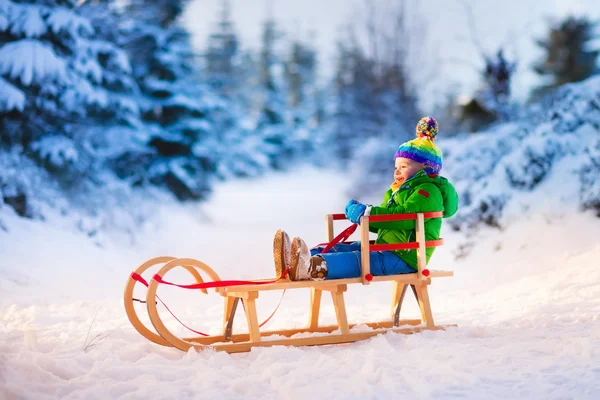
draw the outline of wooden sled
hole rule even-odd
[[[158,257],[143,263],[129,278],[125,287],[124,300],[126,312],[134,328],[145,337],[155,343],[166,346],[173,346],[186,352],[192,347],[198,350],[210,349],[232,353],[250,351],[251,347],[328,345],[359,341],[387,332],[410,334],[426,330],[440,330],[453,325],[435,326],[429,298],[428,287],[434,278],[454,276],[452,271],[427,271],[425,248],[443,245],[443,239],[426,242],[424,232],[424,222],[426,218],[441,218],[443,212],[430,213],[408,214],[362,217],[360,227],[362,270],[362,276],[357,278],[319,281],[258,280],[248,284],[213,288],[217,293],[224,297],[223,329],[220,335],[180,338],[167,329],[158,312],[160,298],[157,297],[157,289],[168,272],[176,268],[182,268],[188,271],[199,285],[203,283],[202,272],[215,283],[221,281],[217,273],[207,265],[197,260],[188,258]],[[310,288],[311,304],[306,328],[266,331],[261,330],[257,319],[256,302],[261,291],[301,289]],[[369,285],[373,282],[391,281],[393,285],[391,308],[391,318],[386,321],[349,324],[344,298],[348,285],[355,284]],[[369,252],[375,250],[417,249],[418,269],[417,273],[386,276],[374,276],[370,275]],[[369,221],[416,220],[416,242],[392,245],[378,245],[369,240]],[[133,291],[136,282],[141,282],[148,287],[145,303],[154,331],[145,326],[138,317],[134,305]],[[325,326],[319,324],[321,298],[324,291],[331,294],[338,324]],[[400,319],[400,311],[409,286],[420,307],[421,319]],[[248,326],[248,333],[232,333],[233,320],[240,299],[243,304]],[[326,218],[328,242],[334,240],[333,221],[347,218],[342,214],[328,214]],[[160,264],[164,264],[148,283],[141,276],[147,269]],[[296,335],[306,333],[321,333],[316,335]],[[206,293],[207,289],[196,289]],[[353,329],[357,324],[362,327]]]

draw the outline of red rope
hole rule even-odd
[[[226,287],[246,285],[262,285],[275,283],[284,278],[289,273],[289,269],[285,269],[279,278],[272,280],[251,281],[249,280],[226,280],[206,282],[186,285],[181,284],[177,284],[170,282],[164,280],[160,275],[156,274],[153,277],[153,279],[162,284],[179,287],[186,289],[204,289],[222,287]]]
[[[282,293],[281,297],[278,304],[274,310],[268,318],[259,325],[259,328],[266,324],[275,314],[281,304],[281,303],[286,291],[286,289],[284,289]]]
[[[358,224],[354,223],[347,228],[343,231],[330,242],[321,252],[321,254],[323,254],[327,252],[337,244],[340,242],[346,241],[350,236],[354,233],[358,226]]]
[[[156,296],[156,297],[172,316],[183,326],[189,330],[193,332],[202,336],[209,336],[209,335],[199,331],[197,331],[191,328],[182,322],[170,309],[161,298],[157,295]],[[131,273],[131,278],[141,283],[145,286],[147,287],[149,286],[147,282],[143,277],[138,274],[134,272]]]
[[[339,234],[329,243],[323,243],[314,247],[317,247],[325,245],[326,247],[318,254],[323,254],[327,252],[337,244],[341,242],[345,242],[356,230],[359,224],[354,223]]]
[[[222,287],[235,286],[247,284],[260,284],[273,283],[278,281],[285,277],[289,271],[287,268],[278,279],[270,281],[261,281],[257,282],[253,281],[236,281],[232,280],[226,281],[222,281],[208,282],[206,287],[198,287],[201,289],[216,287]],[[157,294],[156,297],[166,309],[182,326],[191,331],[202,336],[210,336],[210,335],[193,329],[181,321],[170,309],[160,297]],[[188,287],[196,285],[179,285],[164,281],[157,273],[152,277],[160,283],[191,289],[195,289],[195,287]],[[281,304],[286,291],[284,290],[277,306],[267,319],[258,326],[261,327],[267,323],[274,316]],[[146,280],[140,275],[134,272],[131,273],[131,278],[147,287],[149,286]],[[226,284],[215,284],[218,282]],[[161,280],[156,279],[157,277]],[[215,285],[210,285],[212,283]]]

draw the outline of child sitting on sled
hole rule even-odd
[[[362,216],[444,211],[444,218],[450,217],[456,213],[458,204],[457,192],[447,179],[438,175],[442,167],[442,154],[434,142],[438,129],[438,123],[431,117],[423,117],[416,126],[417,138],[400,145],[394,157],[395,166],[394,181],[385,194],[381,206],[366,205],[351,199],[345,207],[345,216],[354,223],[359,223]],[[274,239],[274,257],[277,277],[288,267],[290,280],[315,280],[353,278],[361,276],[361,265],[360,242],[336,244],[327,254],[319,254],[324,247],[309,248],[301,238],[296,237],[291,241],[286,232],[278,229]],[[418,271],[416,250],[370,252],[370,269],[373,276],[412,273]],[[415,220],[405,221],[369,222],[369,231],[377,233],[376,244],[393,244],[415,242]],[[426,241],[439,239],[442,222],[440,218],[425,220],[425,231]],[[426,248],[427,263],[436,248]]]

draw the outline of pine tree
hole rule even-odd
[[[335,80],[337,95],[337,105],[335,115],[335,127],[332,136],[332,144],[336,149],[337,156],[344,160],[350,159],[358,144],[366,138],[377,135],[377,125],[375,113],[379,105],[377,96],[373,96],[370,83],[372,83],[370,62],[359,47],[354,44],[348,45],[338,42],[338,62]]]
[[[501,47],[493,58],[483,53],[484,67],[481,73],[483,79],[481,85],[472,97],[459,104],[451,104],[450,107],[454,108],[457,122],[456,128],[470,132],[476,132],[484,129],[494,122],[508,120],[514,116],[514,106],[511,102],[511,83],[517,65],[516,61],[510,61],[504,56],[504,52]]]
[[[229,0],[222,0],[222,6],[220,18],[217,24],[215,31],[210,34],[208,40],[208,47],[206,55],[207,71],[209,82],[212,88],[219,91],[222,95],[231,95],[240,84],[237,63],[237,59],[239,56],[239,41],[234,29],[234,25],[231,19],[231,12]]]
[[[336,126],[332,137],[341,160],[348,160],[368,139],[393,137],[397,140],[404,136],[408,139],[407,126],[414,125],[417,115],[416,99],[410,86],[410,81],[401,62],[383,62],[368,56],[355,39],[346,44],[338,43],[338,65],[336,73],[337,109],[334,119]]]
[[[282,65],[281,60],[276,52],[276,47],[283,34],[277,27],[276,21],[269,17],[263,24],[260,58],[260,85],[259,92],[261,100],[260,109],[256,124],[256,131],[261,137],[265,154],[269,157],[270,166],[279,169],[283,168],[289,162],[293,152],[293,147],[287,124],[286,94],[283,89],[283,77],[275,74],[276,67]]]
[[[599,49],[590,47],[592,41],[600,36],[594,33],[595,24],[584,17],[577,18],[570,16],[561,22],[551,27],[548,37],[537,41],[538,45],[544,49],[546,53],[545,58],[534,66],[535,72],[541,75],[547,75],[551,76],[551,82],[536,89],[533,93],[534,98],[542,95],[552,89],[567,83],[581,81],[598,72],[597,61]]]
[[[92,174],[96,156],[94,144],[102,141],[102,134],[88,127],[96,125],[130,127],[136,125],[139,110],[132,99],[137,87],[130,74],[131,68],[127,56],[115,44],[102,36],[97,23],[85,14],[86,5],[78,7],[75,0],[44,0],[40,1],[4,1],[0,6],[0,84],[4,89],[0,95],[0,128],[4,144],[22,146],[25,152],[33,157],[51,172],[60,177],[63,184],[73,184]],[[98,10],[108,11],[106,2],[94,6]],[[111,23],[104,20],[105,27]]]
[[[291,115],[290,122],[292,131],[291,135],[297,147],[294,152],[308,161],[313,154],[317,157],[312,163],[318,163],[320,156],[314,153],[315,147],[322,143],[324,130],[320,125],[324,118],[324,91],[317,87],[317,67],[318,63],[317,52],[309,43],[298,40],[293,40],[290,45],[289,55],[285,65],[285,76],[289,111]]]
[[[489,102],[492,102],[491,109],[497,109],[508,103],[511,95],[511,81],[516,70],[517,63],[508,61],[504,55],[503,49],[501,47],[497,52],[495,57],[485,57],[485,66],[483,74],[484,80],[486,87],[485,91]]]
[[[216,169],[213,114],[223,106],[207,87],[203,87],[198,79],[199,73],[195,65],[195,56],[191,48],[189,34],[177,24],[177,18],[186,1],[131,0],[123,17],[124,40],[123,44],[132,58],[133,72],[142,92],[142,115],[147,134],[144,140],[146,147],[129,152],[118,160],[115,167],[121,176],[139,184],[146,182],[166,187],[182,200],[204,198],[210,190],[210,176]]]
[[[498,117],[497,113],[486,106],[486,103],[476,97],[472,97],[457,106],[457,120],[458,124],[457,128],[462,131],[470,132],[471,133],[483,130],[496,121],[497,121]]]
[[[303,103],[306,99],[309,91],[314,87],[316,77],[317,63],[317,55],[315,49],[309,45],[295,39],[292,43],[289,57],[285,65],[285,71],[289,95],[289,102],[292,107],[297,107]]]

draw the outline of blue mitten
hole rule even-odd
[[[348,212],[348,217],[352,223],[359,223],[360,219],[364,214],[367,206],[361,203],[356,203],[358,204],[351,205]]]
[[[352,205],[357,204],[358,204],[358,201],[353,199],[349,201],[345,207],[345,216],[349,219],[350,219],[349,210]]]

